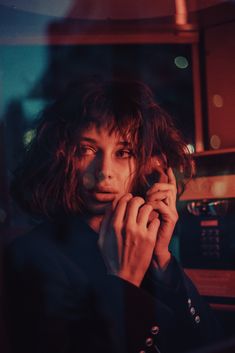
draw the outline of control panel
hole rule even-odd
[[[214,153],[208,152],[195,155],[196,176],[189,181],[184,192],[180,197],[178,204],[179,219],[178,224],[179,244],[179,257],[182,265],[197,287],[201,294],[210,298],[210,302],[222,305],[233,305],[235,309],[235,150],[223,152]]]
[[[219,228],[218,227],[218,221],[216,220],[206,220],[201,222],[200,244],[200,251],[203,257],[213,259],[220,259],[222,254],[221,253],[221,235],[222,235]]]

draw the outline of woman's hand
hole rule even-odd
[[[165,181],[168,179],[168,182],[160,182],[156,183],[147,191],[146,196],[146,203],[151,205],[154,210],[150,216],[150,220],[159,217],[160,223],[157,236],[153,255],[153,259],[152,264],[156,267],[164,270],[167,266],[170,260],[171,256],[169,249],[169,245],[176,223],[178,219],[178,214],[176,208],[176,199],[177,191],[176,180],[172,168],[168,168],[166,177]]]
[[[101,225],[98,244],[109,272],[110,273],[128,281],[137,286],[139,286],[151,262],[158,232],[160,222],[156,217],[149,222],[150,213],[152,212],[153,208],[150,204],[146,204],[144,199],[140,197],[134,197],[130,194],[126,194],[113,204],[107,211]]]

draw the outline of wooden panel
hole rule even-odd
[[[201,295],[206,296],[214,297],[235,298],[235,270],[227,270],[195,269],[185,269],[186,274],[190,277],[196,286]]]
[[[234,67],[235,57],[235,22],[231,22],[208,29],[205,31],[206,75],[207,91],[208,111],[208,143],[211,148],[226,148],[235,147],[235,138],[234,134],[235,128],[235,106],[234,102],[235,92],[235,71]]]

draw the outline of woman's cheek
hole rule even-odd
[[[82,158],[77,161],[77,168],[79,180],[79,182],[84,188],[84,189],[88,190],[92,189],[95,185],[95,178],[92,172],[90,171],[89,170],[88,165],[89,167],[89,163],[87,163],[87,160],[83,158]]]
[[[94,188],[95,184],[95,178],[93,174],[89,172],[85,172],[82,176],[82,184],[86,190],[92,190],[90,189]]]

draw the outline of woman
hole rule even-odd
[[[96,352],[159,352],[163,353],[182,352],[208,343],[218,338],[219,328],[210,310],[169,251],[169,245],[177,219],[176,201],[177,191],[182,189],[184,182],[191,174],[191,162],[184,142],[169,117],[157,104],[150,89],[141,82],[117,80],[107,82],[95,81],[84,84],[74,83],[62,97],[45,110],[30,148],[13,184],[13,192],[20,205],[31,214],[42,219],[42,223],[26,235],[15,240],[7,251],[6,261],[9,302],[9,322],[13,352],[67,353]]]

